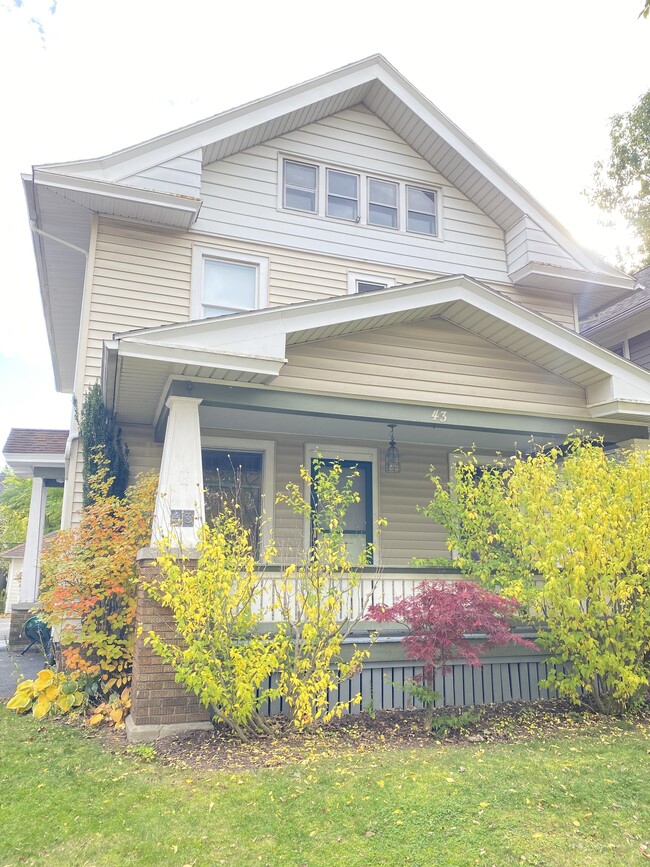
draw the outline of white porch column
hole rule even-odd
[[[47,491],[44,479],[36,476],[32,480],[32,488],[22,576],[19,599],[20,603],[35,603],[38,597],[39,581],[39,560],[42,544],[45,520],[45,510]]]
[[[152,548],[164,539],[170,539],[172,546],[187,550],[196,547],[199,529],[205,521],[199,409],[201,399],[185,397],[170,397],[166,402],[169,412],[165,436],[152,534]]]

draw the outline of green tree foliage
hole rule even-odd
[[[533,453],[500,460],[491,468],[479,467],[475,455],[462,455],[448,488],[434,475],[434,499],[423,511],[449,530],[448,547],[457,552],[457,566],[488,588],[519,599],[528,609],[531,620],[538,625],[540,643],[547,648],[556,667],[546,683],[577,702],[585,693],[601,712],[620,713],[629,710],[647,691],[650,666],[650,452],[623,451],[613,456],[606,453],[601,443],[576,437],[560,447],[537,448]]]
[[[26,537],[32,486],[32,479],[17,477],[13,471],[7,471],[2,480],[2,489],[0,493],[0,551],[24,542]],[[60,527],[63,490],[59,488],[50,488],[47,494],[44,532],[48,533]]]
[[[122,442],[120,429],[115,429],[114,419],[105,407],[100,383],[96,382],[85,393],[80,412],[75,404],[80,442],[83,454],[83,502],[86,507],[94,502],[91,479],[95,477],[102,467],[107,461],[109,477],[113,480],[107,496],[122,498],[127,488],[129,479],[128,448]]]
[[[633,265],[635,270],[650,264],[650,91],[644,94],[630,111],[615,115],[611,119],[610,136],[610,153],[606,161],[598,161],[595,166],[593,190],[588,191],[589,199],[607,213],[620,213],[633,229],[639,240],[638,253],[640,260]],[[650,8],[647,3],[643,13],[646,17]]]

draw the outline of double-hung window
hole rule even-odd
[[[368,224],[397,229],[399,227],[398,200],[399,187],[397,183],[384,181],[372,178],[368,178]]]
[[[279,155],[278,209],[298,212],[316,217],[348,222],[384,230],[414,233],[440,239],[440,216],[442,205],[440,189],[423,187],[404,180],[381,177],[362,171],[349,170],[320,163],[303,162],[296,158]]]
[[[288,160],[284,160],[284,183],[283,204],[285,208],[303,211],[309,213],[316,213],[318,208],[318,166]]]
[[[192,309],[191,314],[193,319],[208,318],[256,309],[267,306],[268,260],[263,258],[205,247],[194,247],[192,289]]]
[[[437,204],[435,191],[406,185],[407,205],[407,231],[437,236]]]
[[[327,169],[327,216],[355,222],[359,221],[359,176],[355,174],[331,169]]]

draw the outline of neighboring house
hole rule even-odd
[[[6,599],[4,613],[10,614],[13,607],[20,603],[20,591],[22,575],[24,566],[26,543],[23,543],[1,552],[0,553],[0,559],[9,561],[6,590]],[[55,533],[50,533],[43,537],[42,542],[41,550],[46,549],[50,540],[54,538]]]
[[[25,643],[21,635],[22,627],[28,617],[38,597],[39,577],[39,560],[46,520],[46,501],[49,488],[63,486],[65,477],[66,447],[69,437],[69,430],[53,430],[12,428],[3,448],[3,454],[7,463],[17,476],[31,478],[32,485],[26,541],[23,546],[11,549],[0,556],[12,558],[8,577],[7,604],[11,606],[11,620],[9,642],[10,649],[17,649]],[[15,580],[20,574],[20,581]]]
[[[85,388],[100,377],[108,409],[115,414],[129,448],[132,473],[155,467],[161,473],[153,540],[171,527],[191,547],[217,487],[244,485],[252,518],[265,509],[283,555],[306,544],[310,531],[273,497],[317,454],[347,460],[360,468],[360,506],[353,530],[356,543],[370,541],[377,516],[387,518],[378,563],[367,568],[386,599],[409,591],[424,574],[409,567],[411,557],[448,556],[443,533],[415,511],[430,499],[429,466],[447,476],[455,448],[474,444],[486,456],[536,439],[560,441],[577,428],[600,434],[611,444],[646,438],[650,413],[650,374],[579,335],[579,319],[632,292],[635,281],[584,249],[526,191],[381,57],[375,56],[241,107],[99,159],[38,166],[24,179],[57,387],[82,399]],[[157,701],[156,688],[171,688],[162,674],[146,693],[134,688],[135,722],[196,722],[198,711]],[[74,430],[67,448],[64,524],[74,523],[81,507],[81,465]],[[395,425],[400,467],[385,463],[390,425]],[[497,694],[516,694],[511,683]],[[140,619],[150,611],[141,599]],[[528,673],[528,696],[536,679]]]
[[[635,274],[636,286],[634,293],[606,306],[584,319],[581,324],[581,333],[599,344],[645,368],[650,370],[650,266]]]

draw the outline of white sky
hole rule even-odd
[[[3,132],[0,138],[0,233],[2,249],[0,340],[0,447],[11,427],[68,427],[71,398],[55,394],[20,174],[36,164],[100,156],[378,52],[385,57],[552,212],[579,241],[612,260],[625,236],[599,226],[599,216],[580,193],[590,182],[594,161],[607,153],[608,117],[630,108],[650,86],[650,21],[637,19],[643,0],[399,0],[330,0],[321,4],[260,0],[229,3],[203,0],[0,0],[0,102]]]

